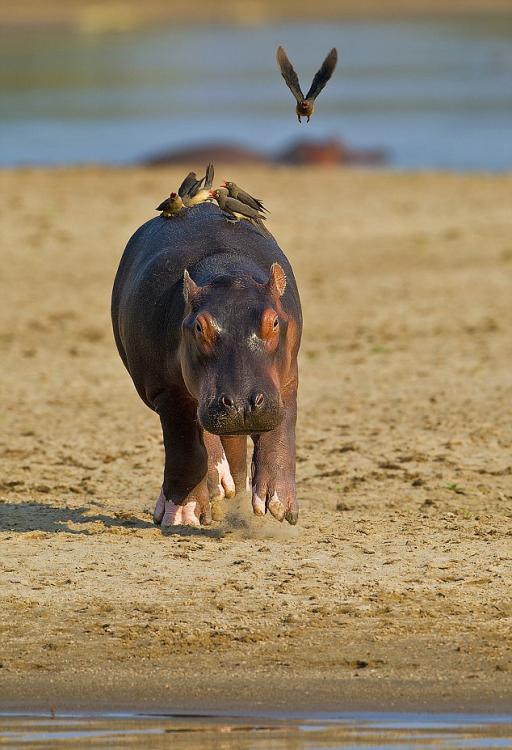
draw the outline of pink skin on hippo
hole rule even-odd
[[[124,252],[114,286],[112,302],[113,327],[118,349],[141,398],[160,416],[165,448],[165,465],[162,489],[155,505],[154,520],[164,528],[181,525],[197,527],[211,523],[210,500],[229,498],[246,489],[247,435],[254,443],[251,477],[253,512],[259,516],[269,513],[276,519],[297,523],[298,513],[295,484],[295,435],[298,351],[302,325],[299,296],[289,263],[273,240],[248,223],[228,224],[217,206],[203,204],[170,221],[158,216],[135,233]]]

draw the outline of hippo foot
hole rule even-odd
[[[201,524],[208,525],[211,523],[211,514],[209,502],[207,506],[203,505],[196,499],[192,498],[180,505],[175,504],[172,500],[166,500],[162,489],[156,503],[155,510],[153,515],[154,523],[162,528],[177,526],[188,526],[199,528]]]
[[[231,473],[230,466],[223,451],[220,458],[215,464],[211,472],[209,472],[208,481],[209,490],[211,499],[221,499],[234,497],[236,493],[235,484]]]
[[[276,519],[281,522],[286,519],[291,525],[295,525],[298,519],[299,511],[294,489],[290,485],[283,482],[275,482],[273,486],[268,483],[257,481],[253,481],[252,490],[252,505],[254,514],[258,516],[263,516],[268,512]]]
[[[236,493],[235,483],[232,476],[228,461],[223,450],[217,457],[217,462],[211,461],[208,476],[208,486],[211,505],[211,512],[213,521],[222,521],[225,517],[227,510],[225,500],[234,497]]]

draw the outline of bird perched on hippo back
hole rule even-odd
[[[212,163],[210,162],[207,167],[205,176],[198,181],[196,173],[190,172],[180,186],[178,192],[186,207],[191,207],[206,201],[211,197],[210,192],[212,188],[214,175],[214,168]]]
[[[178,193],[182,199],[188,196],[192,191],[196,190],[201,186],[203,179],[198,180],[196,172],[191,171],[185,178],[178,189]]]
[[[296,112],[299,122],[301,122],[301,117],[307,117],[307,123],[315,110],[315,100],[323,89],[333,73],[337,63],[337,51],[334,47],[325,59],[321,67],[315,75],[310,88],[305,96],[302,92],[297,74],[292,64],[286,54],[282,46],[279,46],[277,50],[277,61],[284,79],[288,87],[297,101]]]
[[[221,188],[211,192],[211,196],[216,200],[220,208],[227,214],[235,220],[246,219],[255,224],[266,233],[269,233],[262,221],[266,218],[260,211],[241,201],[241,200],[230,197],[227,189]]]
[[[184,207],[184,204],[181,198],[176,192],[172,192],[169,197],[157,206],[155,210],[162,212],[162,216],[166,218],[171,218],[178,214]]]
[[[264,211],[269,213],[260,199],[255,198],[241,188],[235,183],[231,181],[225,181],[220,187],[227,189],[229,197],[236,199],[258,211]]]

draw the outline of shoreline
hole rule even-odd
[[[431,20],[436,18],[460,20],[464,18],[511,18],[512,9],[508,0],[446,0],[392,0],[384,5],[378,0],[367,0],[363,3],[352,0],[321,0],[312,7],[305,4],[298,5],[291,0],[281,0],[277,3],[266,0],[257,0],[248,6],[229,0],[219,5],[215,0],[207,0],[195,5],[170,7],[168,3],[157,0],[142,6],[134,0],[123,3],[122,7],[112,0],[99,4],[85,0],[63,4],[47,0],[43,2],[28,2],[4,5],[0,12],[0,21],[5,31],[67,29],[84,33],[131,32],[163,24],[181,25],[212,25],[255,26],[268,24],[397,19],[404,20],[422,19]]]
[[[292,718],[320,718],[326,714],[440,714],[481,715],[512,718],[512,685],[502,691],[485,688],[483,693],[477,684],[469,690],[457,687],[448,695],[445,689],[432,682],[420,685],[407,681],[366,678],[364,683],[356,686],[354,678],[338,680],[329,675],[309,681],[296,674],[281,681],[271,674],[251,682],[249,688],[242,673],[230,675],[225,681],[211,683],[206,694],[201,694],[202,675],[188,680],[182,673],[179,689],[165,691],[162,687],[164,678],[149,681],[136,689],[119,690],[102,674],[102,698],[98,699],[98,685],[96,679],[78,681],[72,685],[67,680],[53,679],[49,676],[30,678],[30,687],[26,690],[15,680],[9,689],[10,680],[6,680],[0,692],[0,715],[26,715],[36,713],[46,714],[53,711],[60,715],[76,712],[98,716],[114,713],[202,717],[208,716],[287,719]],[[133,672],[128,675],[116,674],[114,679],[117,683],[137,679]],[[168,698],[164,701],[160,695],[168,691]],[[281,697],[292,693],[294,697],[290,700]],[[212,691],[223,697],[218,699],[211,696]]]

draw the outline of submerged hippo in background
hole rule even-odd
[[[295,166],[312,165],[332,166],[339,165],[352,165],[381,166],[388,162],[388,155],[384,149],[379,147],[366,149],[351,148],[338,138],[329,138],[321,140],[304,139],[300,138],[275,153],[263,152],[238,144],[230,143],[211,143],[179,149],[165,150],[143,159],[141,163],[151,166],[155,166],[196,163],[201,164],[211,160],[217,163],[232,164],[283,164]]]
[[[247,434],[255,442],[252,469],[252,507],[257,516],[269,511],[276,519],[297,523],[298,513],[295,484],[295,431],[298,376],[297,359],[302,327],[300,299],[290,264],[274,240],[246,221],[229,223],[217,206],[205,202],[170,219],[156,217],[139,228],[126,247],[115,279],[112,297],[112,322],[118,350],[142,400],[160,416],[165,449],[165,468],[162,488],[153,517],[162,527],[183,524],[197,526],[211,522],[210,498],[232,495],[246,489]]]

